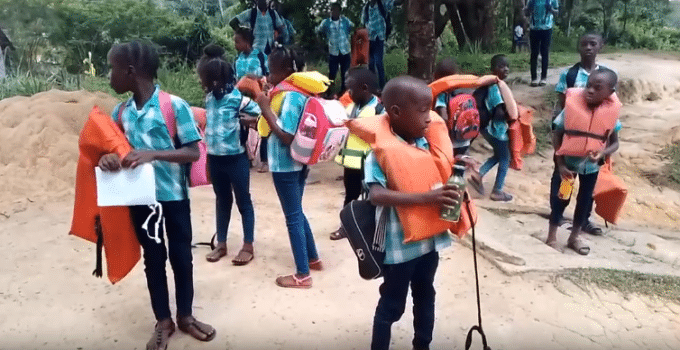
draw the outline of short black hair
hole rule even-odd
[[[151,43],[134,40],[130,42],[122,44],[116,44],[111,48],[110,53],[120,63],[126,65],[133,66],[137,73],[153,79],[157,78],[157,72],[160,62],[158,52]]]
[[[601,33],[597,31],[590,31],[585,33],[579,37],[579,41],[585,37],[590,36],[594,36],[599,37],[600,41],[604,41],[604,37],[603,37],[602,33]]]
[[[434,72],[434,78],[437,79],[456,74],[458,73],[459,69],[457,62],[454,57],[446,57],[441,60],[437,65]]]
[[[234,87],[235,78],[232,65],[227,62],[223,56],[225,51],[223,48],[215,44],[210,44],[205,47],[203,51],[204,53],[197,65],[197,72],[202,81],[206,86],[209,92],[212,92],[216,99],[221,99],[226,93],[230,93]]]
[[[339,10],[343,9],[342,8],[341,4],[339,2],[335,2],[330,5],[330,7],[331,9],[336,8]]]
[[[503,54],[497,54],[491,58],[490,63],[491,69],[495,68],[498,64],[504,60],[507,62],[507,57]]]
[[[618,77],[616,73],[612,70],[608,68],[604,67],[599,67],[599,68],[592,72],[590,76],[599,75],[604,75],[610,83],[610,87],[615,90],[616,87],[618,83]]]
[[[358,66],[348,69],[347,76],[353,77],[360,85],[366,84],[368,88],[372,93],[376,93],[379,88],[377,75],[369,69],[365,67]]]
[[[235,35],[239,35],[240,36],[247,42],[252,46],[254,42],[254,36],[252,30],[246,27],[238,27],[235,31]]]
[[[305,66],[305,60],[303,54],[290,47],[276,46],[267,59],[277,65],[277,67],[283,69],[287,69],[293,72],[299,72],[303,70]]]

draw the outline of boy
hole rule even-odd
[[[384,108],[375,94],[378,88],[378,83],[376,75],[366,68],[355,67],[349,70],[347,74],[347,80],[348,92],[352,102],[347,107],[347,111],[350,119],[363,118],[384,113]],[[358,199],[361,194],[363,177],[363,165],[367,154],[371,148],[363,141],[354,135],[351,135],[345,147],[335,161],[344,167],[343,181],[345,188],[345,196],[343,207],[352,201]],[[330,240],[338,240],[346,237],[345,233],[342,226],[330,235]]]
[[[552,177],[550,199],[551,213],[548,237],[545,244],[556,248],[556,233],[564,211],[570,200],[562,200],[558,195],[562,181],[573,180],[578,173],[580,183],[571,234],[568,240],[568,247],[582,255],[587,255],[591,249],[578,237],[592,208],[594,187],[597,181],[600,166],[604,163],[604,159],[617,151],[619,146],[618,135],[621,125],[617,115],[620,106],[608,99],[615,91],[617,80],[616,73],[606,68],[600,68],[591,72],[585,89],[568,90],[566,102],[566,107],[554,121],[553,143],[556,154],[555,158],[556,166]],[[592,118],[599,118],[596,122]]]
[[[244,26],[250,28],[253,33],[254,39],[253,48],[268,55],[270,54],[274,46],[275,36],[276,29],[280,33],[286,33],[286,25],[277,12],[273,9],[268,8],[266,0],[253,0],[253,7],[242,12],[233,18],[228,24],[235,30],[240,26]]]
[[[442,93],[438,95],[435,104],[435,110],[444,120],[448,120],[448,104],[451,99],[457,95],[463,93],[472,93],[472,91],[465,91],[471,89],[457,89],[449,93]],[[434,76],[435,80],[448,76],[458,74],[458,65],[454,58],[450,57],[451,58],[445,58],[441,60],[435,69]],[[452,140],[454,151],[454,155],[466,154],[471,144],[471,140]]]
[[[346,17],[341,15],[341,4],[337,2],[331,4],[330,18],[325,18],[315,30],[317,34],[321,33],[325,35],[328,41],[329,59],[329,78],[334,81],[339,65],[342,83],[338,95],[341,95],[345,90],[345,76],[349,67],[351,62],[350,49],[350,43],[349,39],[354,24]]]
[[[362,24],[367,28],[369,36],[369,68],[379,76],[379,86],[382,88],[385,84],[385,77],[383,61],[384,54],[385,42],[390,34],[391,26],[390,12],[394,6],[395,0],[369,0],[364,6],[362,12]]]
[[[570,88],[582,88],[586,87],[590,73],[604,66],[602,66],[596,63],[597,55],[603,47],[603,37],[598,33],[586,33],[579,40],[578,48],[581,58],[580,62],[570,68],[563,71],[555,88],[558,95],[557,105],[555,110],[557,115],[564,107],[566,95],[566,90]],[[582,231],[592,235],[603,235],[603,230],[590,221],[590,211],[587,215]]]
[[[409,243],[403,243],[404,235],[395,207],[422,204],[438,206],[447,205],[454,205],[459,198],[459,192],[455,186],[446,185],[438,189],[423,193],[407,193],[390,190],[384,171],[380,166],[374,153],[370,153],[366,160],[364,169],[365,183],[368,188],[371,202],[377,206],[377,217],[384,210],[390,210],[386,225],[384,272],[384,279],[380,289],[380,297],[374,318],[371,350],[384,350],[389,348],[392,324],[400,319],[404,311],[409,287],[412,289],[415,334],[413,341],[413,349],[428,349],[431,342],[434,325],[435,292],[433,283],[439,260],[438,252],[451,244],[451,238],[444,232],[430,239]],[[424,136],[430,121],[430,109],[432,105],[431,91],[424,81],[411,77],[398,77],[388,82],[382,94],[390,125],[394,133],[406,143],[427,150],[429,146]]]

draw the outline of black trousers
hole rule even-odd
[[[532,81],[537,79],[537,65],[539,51],[542,57],[542,62],[541,79],[546,79],[548,70],[549,55],[552,33],[552,29],[548,30],[530,30],[530,40],[531,52],[530,59],[531,75]]]
[[[352,200],[356,200],[360,197],[363,184],[363,176],[364,178],[363,170],[359,169],[353,169],[345,167],[344,170],[343,180],[345,188],[345,197],[343,206],[345,206],[351,202]]]

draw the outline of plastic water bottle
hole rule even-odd
[[[447,182],[448,185],[456,185],[458,188],[461,195],[456,205],[452,206],[444,206],[441,211],[440,216],[441,219],[452,222],[456,222],[459,220],[461,212],[461,207],[463,199],[462,196],[465,190],[466,185],[465,176],[464,178],[465,170],[465,166],[462,162],[457,162],[454,166],[453,173]]]

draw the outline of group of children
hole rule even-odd
[[[210,172],[216,197],[217,227],[217,245],[205,258],[213,263],[227,255],[226,238],[234,196],[242,219],[245,242],[232,263],[243,266],[254,258],[254,210],[249,190],[250,178],[243,133],[261,114],[272,130],[267,142],[269,166],[285,219],[296,268],[295,273],[278,277],[275,281],[278,286],[290,288],[309,288],[313,285],[310,270],[320,271],[323,267],[302,202],[309,167],[292,159],[290,149],[307,97],[301,92],[287,91],[280,106],[273,108],[269,95],[261,93],[250,100],[235,87],[236,77],[252,74],[265,77],[271,87],[277,86],[293,73],[303,70],[305,65],[301,56],[289,48],[276,47],[264,60],[252,46],[253,37],[246,31],[237,31],[235,41],[240,53],[235,65],[225,61],[223,48],[212,45],[206,47],[196,69],[206,94],[207,121],[204,139],[207,146]],[[171,98],[177,129],[174,139],[170,136],[159,103],[160,86],[153,85],[160,59],[151,45],[132,42],[114,46],[109,53],[110,84],[117,93],[132,92],[132,98],[116,107],[111,116],[122,128],[134,150],[122,160],[115,154],[104,155],[98,164],[102,169],[112,171],[149,162],[153,164],[157,185],[156,196],[163,210],[157,216],[146,206],[131,207],[131,214],[143,252],[147,283],[157,324],[146,349],[165,349],[175,328],[169,308],[169,295],[165,270],[166,259],[170,260],[175,280],[178,328],[202,341],[210,341],[216,336],[216,329],[192,317],[193,269],[191,248],[192,232],[186,172],[183,165],[198,160],[197,142],[202,139],[187,102],[175,96]],[[434,325],[434,278],[438,264],[438,252],[451,244],[451,237],[445,232],[426,240],[404,243],[404,234],[395,207],[410,205],[453,205],[463,197],[457,186],[448,185],[423,193],[406,193],[392,190],[384,169],[364,141],[356,137],[336,159],[344,167],[345,205],[365,192],[379,211],[390,210],[386,224],[385,271],[373,325],[372,349],[389,349],[391,326],[404,312],[409,286],[412,290],[415,334],[413,349],[428,349]],[[575,75],[567,72],[556,89],[566,96],[559,101],[566,109],[554,120],[555,170],[551,184],[551,220],[547,245],[555,246],[557,226],[568,201],[558,195],[561,180],[579,176],[581,183],[569,246],[582,255],[590,250],[579,235],[588,225],[587,220],[592,208],[592,194],[600,164],[618,148],[617,132],[622,127],[615,116],[609,115],[596,131],[573,120],[600,117],[602,107],[615,91],[616,73],[594,64],[603,39],[596,35],[585,35],[580,42],[581,62]],[[350,120],[386,113],[392,132],[407,145],[423,149],[430,147],[424,136],[434,116],[429,113],[432,107],[446,120],[446,101],[461,91],[434,98],[426,82],[409,76],[391,79],[379,94],[377,76],[364,67],[348,70],[346,83],[352,103],[347,109]],[[497,163],[499,168],[491,199],[507,201],[513,197],[502,191],[509,160],[506,114],[500,92],[491,86],[484,102],[493,117],[481,134],[493,146],[494,154],[480,169],[479,176],[470,182],[483,193],[482,178]],[[509,71],[508,59],[499,54],[491,60],[491,71],[501,79],[505,79]],[[160,244],[143,229],[153,217],[167,228]],[[459,73],[454,59],[443,59],[437,67],[437,78]],[[452,140],[455,155],[466,154],[470,142]],[[587,154],[580,154],[575,145],[586,139]],[[581,90],[565,90],[568,85],[586,88]],[[332,235],[333,239],[343,238],[340,230]]]

